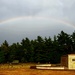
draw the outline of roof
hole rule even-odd
[[[68,54],[66,55],[61,56],[63,57],[67,57],[69,55],[75,55],[75,54]]]
[[[75,54],[67,54],[70,55],[75,55]]]

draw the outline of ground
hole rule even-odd
[[[71,71],[68,71],[64,70],[66,71],[56,70],[40,70],[34,69],[30,69],[30,66],[36,65],[34,64],[23,64],[15,65],[3,64],[5,65],[1,64],[0,67],[0,75],[75,75],[75,70]]]

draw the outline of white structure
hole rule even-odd
[[[68,68],[68,69],[72,69],[75,70],[75,54],[67,54],[69,55],[62,56],[61,59],[61,65]]]
[[[75,69],[75,54],[71,54],[69,55],[68,56],[68,69]]]
[[[58,64],[42,64],[40,65],[36,65],[36,69],[46,69],[59,70],[64,70],[66,68],[62,66],[58,66]]]

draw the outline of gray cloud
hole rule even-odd
[[[53,17],[69,21],[74,23],[75,15],[74,16],[75,11],[74,7],[75,9],[75,0],[0,0],[0,20],[8,19],[11,18],[21,16],[42,16],[49,17]]]
[[[33,18],[31,19],[25,19],[19,20],[8,22],[2,24],[1,22],[0,27],[0,43],[4,41],[4,40],[8,40],[10,43],[19,41],[23,38],[25,37],[36,38],[37,35],[42,35],[43,37],[45,36],[49,37],[47,36],[54,36],[55,33],[55,35],[57,34],[62,30],[63,30],[68,33],[72,33],[73,32],[75,28],[74,27],[65,25],[61,23],[58,23],[54,21],[49,21],[52,19],[37,19],[36,20],[37,16],[48,17],[52,17],[57,19],[58,18],[60,20],[62,20],[75,24],[75,0],[0,0],[0,21],[3,20],[10,19],[8,18],[13,18],[21,16],[30,16]],[[19,37],[18,38],[18,39],[15,38]]]
[[[75,10],[74,11],[75,4],[75,0],[70,1],[72,0],[0,0],[0,20],[5,20],[3,19],[11,18],[19,16],[46,16],[44,17],[49,16],[56,17],[62,19],[70,21],[71,19],[71,22],[74,18],[75,20],[74,16]]]
[[[75,18],[75,14],[74,16],[75,12],[75,8],[74,10],[75,6],[75,0],[62,0],[63,5],[63,9],[64,13],[63,11],[64,15],[64,20],[67,20],[75,24],[74,20]]]
[[[34,15],[43,9],[41,7],[41,4],[38,3],[41,1],[35,0],[37,1],[33,0],[0,0],[0,12],[1,16],[0,14],[1,19],[4,18],[6,18],[18,16],[23,16]]]
[[[28,37],[30,39],[37,39],[35,38],[39,35],[43,37],[47,36],[45,37],[47,37],[51,36],[52,38],[55,34],[56,35],[62,30],[70,34],[74,31],[75,28],[72,26],[68,26],[65,24],[60,23],[53,21],[49,19],[45,19],[41,18],[43,19],[39,19],[35,17],[30,19],[29,17],[27,20],[27,18],[20,20],[9,22],[2,24],[1,23],[0,30],[0,44],[5,40],[6,40],[11,44],[15,42],[18,42],[22,40],[23,38]]]
[[[19,16],[26,16],[31,15],[31,16],[39,14],[43,15],[41,14],[44,13],[44,15],[48,14],[44,12],[48,12],[49,14],[48,15],[52,16],[50,15],[55,16],[57,14],[62,14],[63,10],[62,12],[62,7],[60,1],[61,0],[46,0],[48,1],[44,0],[39,1],[41,0],[0,0],[0,19],[3,19],[1,18],[5,19],[14,17]]]

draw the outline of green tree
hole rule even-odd
[[[26,50],[26,51],[25,57],[27,58],[25,58],[27,62],[29,62],[33,61],[33,45],[32,45],[30,40],[27,38],[26,38],[22,40],[21,45],[22,49],[25,50]]]
[[[71,47],[72,53],[75,53],[75,30],[71,36],[72,44],[71,42]]]
[[[40,36],[39,35],[35,41],[35,49],[34,47],[35,51],[35,61],[38,62],[44,62],[45,57],[44,56],[44,48],[45,46],[43,38]]]
[[[5,40],[3,44],[1,46],[1,50],[4,54],[4,58],[5,56],[4,60],[5,64],[8,60],[9,56],[9,45],[7,41]]]
[[[51,62],[51,56],[52,46],[52,42],[53,42],[51,38],[50,37],[48,38],[45,37],[45,54],[44,54],[46,58],[46,62]]]
[[[51,63],[60,63],[60,60],[61,56],[59,44],[56,36],[54,36],[53,45],[52,43],[53,47],[52,45],[51,57]]]
[[[68,34],[64,32],[62,30],[60,34],[58,34],[57,38],[58,36],[59,47],[60,45],[60,50],[62,54],[67,54],[71,52],[71,45],[72,41],[69,34]]]
[[[0,48],[0,63],[4,63],[5,62],[5,58],[4,53],[1,49],[1,46]]]
[[[17,48],[16,43],[14,43],[8,48],[10,48],[9,53],[9,62],[13,62],[11,61],[16,60],[17,56],[16,57],[16,52]]]

